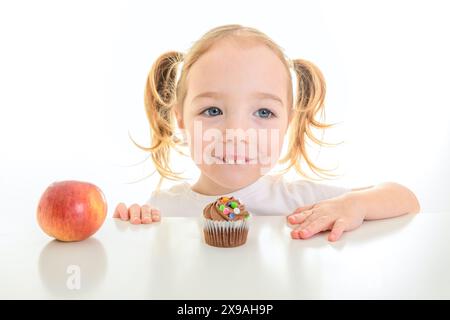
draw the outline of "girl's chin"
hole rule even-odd
[[[213,180],[218,184],[229,189],[237,190],[245,187],[256,181],[261,175],[254,175],[244,174],[235,170],[234,172],[226,173],[214,173]]]

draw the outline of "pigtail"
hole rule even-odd
[[[161,55],[153,64],[147,78],[144,95],[145,110],[150,125],[151,133],[151,147],[144,147],[138,144],[130,137],[134,144],[139,148],[150,153],[151,158],[155,166],[161,177],[158,187],[158,189],[164,177],[173,180],[180,179],[180,173],[173,171],[170,167],[170,151],[172,147],[182,153],[177,147],[183,143],[175,134],[175,114],[173,109],[177,101],[176,93],[177,65],[183,61],[183,54],[178,52],[171,51]]]
[[[288,151],[287,155],[280,160],[280,164],[288,162],[288,167],[283,171],[285,172],[294,167],[297,172],[303,176],[308,177],[302,168],[299,161],[303,158],[311,170],[318,176],[334,177],[330,170],[321,168],[315,165],[308,155],[306,148],[306,137],[321,146],[332,145],[317,138],[312,131],[312,128],[325,129],[334,126],[316,120],[316,116],[320,113],[323,118],[324,114],[324,103],[326,92],[326,85],[324,77],[319,68],[309,61],[301,59],[296,59],[291,61],[297,79],[296,98],[294,102],[293,109],[294,114],[291,120],[290,129]]]

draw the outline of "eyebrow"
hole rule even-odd
[[[259,92],[253,92],[251,95],[252,97],[264,99],[269,99],[277,101],[283,104],[283,102],[281,98],[274,94],[263,92],[257,91]],[[224,96],[222,93],[213,91],[207,91],[209,92],[204,92],[199,94],[195,96],[192,100],[193,101],[196,99],[204,97],[217,98]]]

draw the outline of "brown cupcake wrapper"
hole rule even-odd
[[[236,247],[242,245],[246,243],[249,227],[249,223],[243,220],[230,222],[231,221],[214,221],[205,219],[204,224],[204,234],[205,242],[209,245],[217,247]]]

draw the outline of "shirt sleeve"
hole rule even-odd
[[[302,199],[301,204],[303,206],[314,204],[318,202],[337,197],[351,191],[351,188],[344,187],[331,185],[324,183],[318,183],[305,180],[295,180],[297,181],[292,181],[290,187],[292,192],[300,199]]]
[[[186,195],[186,189],[189,185],[186,183],[182,183],[173,186],[167,189],[154,190],[151,194],[146,203],[152,207],[160,210],[162,216],[167,217],[172,217],[196,215],[198,212],[194,207],[192,202]]]
[[[326,184],[322,184],[318,183],[316,185],[318,197],[316,202],[317,202],[340,196],[351,191],[351,189],[346,187],[336,186]]]
[[[146,204],[150,205],[153,208],[159,209],[160,211],[160,202],[159,204],[160,197],[157,196],[157,191],[153,191],[150,196],[146,202]]]

